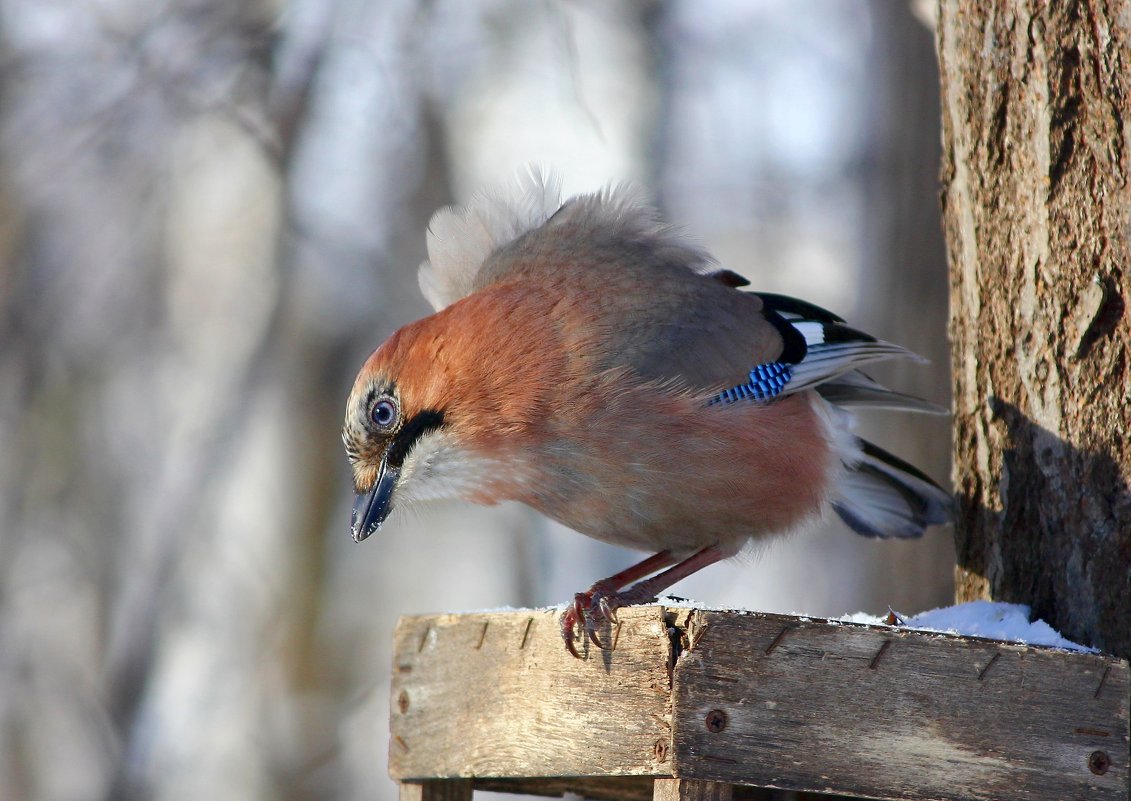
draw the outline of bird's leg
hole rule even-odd
[[[562,614],[561,622],[562,635],[568,650],[576,657],[580,658],[574,643],[576,636],[575,632],[585,631],[596,646],[601,647],[593,629],[589,624],[588,619],[592,619],[595,609],[603,621],[615,618],[615,610],[609,606],[608,615],[602,615],[603,599],[615,595],[619,589],[656,571],[674,564],[677,560],[669,551],[662,551],[637,563],[614,575],[596,582],[586,591],[575,595],[573,604]],[[587,607],[591,611],[587,619],[586,612]]]
[[[716,546],[712,545],[704,548],[682,561],[650,578],[645,579],[622,591],[609,594],[599,599],[599,605],[602,610],[607,608],[613,611],[621,607],[654,601],[659,593],[686,577],[725,558],[725,554]]]
[[[699,570],[723,559],[726,555],[715,545],[702,549],[686,559],[651,577],[640,581],[628,588],[620,591],[608,590],[595,585],[595,591],[590,589],[589,612],[581,618],[590,640],[599,648],[603,647],[596,636],[596,627],[605,622],[616,622],[615,611],[622,607],[654,601],[660,592]],[[673,561],[669,555],[668,565]],[[578,602],[575,597],[575,609]],[[568,648],[572,642],[567,641]]]
[[[686,559],[677,563],[670,552],[664,551],[607,579],[597,582],[587,592],[576,594],[573,605],[562,616],[562,631],[568,651],[580,658],[574,645],[574,629],[581,627],[598,649],[603,647],[596,635],[596,629],[603,623],[616,621],[616,610],[622,607],[653,601],[660,592],[701,569],[719,561],[727,556],[713,544],[702,549]],[[632,580],[639,579],[666,565],[672,565],[667,569],[653,576],[639,581],[626,589],[617,591]]]

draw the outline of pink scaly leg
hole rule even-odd
[[[608,579],[597,582],[587,592],[576,594],[573,606],[562,616],[562,632],[568,650],[576,657],[580,658],[574,645],[575,629],[581,627],[598,648],[604,648],[596,636],[596,628],[604,622],[616,623],[616,609],[626,606],[654,601],[658,593],[699,570],[726,558],[717,546],[708,546],[652,577],[642,580],[622,591],[616,591],[629,582],[647,575],[657,569],[673,563],[675,558],[666,550]]]

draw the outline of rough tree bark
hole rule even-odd
[[[1100,0],[1073,2],[941,0],[938,33],[943,115],[943,206],[950,262],[954,382],[955,481],[961,505],[957,536],[957,599],[991,598],[1031,604],[1033,612],[1073,639],[1131,658],[1131,370],[1125,300],[1131,292],[1128,260],[1130,196],[1126,123],[1131,103],[1131,3]]]

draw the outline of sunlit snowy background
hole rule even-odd
[[[390,636],[398,614],[557,603],[639,557],[565,531],[523,508],[449,508],[395,518],[360,546],[348,537],[351,487],[337,432],[355,368],[391,331],[428,311],[415,285],[428,215],[533,163],[558,169],[571,193],[630,178],[647,188],[665,214],[758,288],[801,295],[933,360],[874,371],[888,384],[948,404],[945,261],[937,211],[937,78],[929,16],[913,4],[833,0],[617,2],[594,0],[0,0],[0,799],[89,799],[393,799],[386,763]],[[895,607],[908,614],[951,601],[953,552],[946,529],[913,543],[872,543],[833,523],[734,563],[710,568],[672,591],[714,605],[831,615]],[[885,415],[865,422],[865,434],[944,481],[949,475],[949,420]]]

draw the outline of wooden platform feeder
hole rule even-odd
[[[770,614],[646,606],[620,610],[617,630],[602,633],[611,649],[588,648],[582,661],[569,656],[561,642],[557,613],[545,610],[407,617],[397,624],[392,692],[390,773],[400,784],[402,801],[468,801],[474,788],[552,796],[571,791],[590,798],[725,801],[733,797],[770,799],[788,796],[765,788],[882,799],[1129,801],[1129,664],[1120,659],[883,626],[867,626]]]

